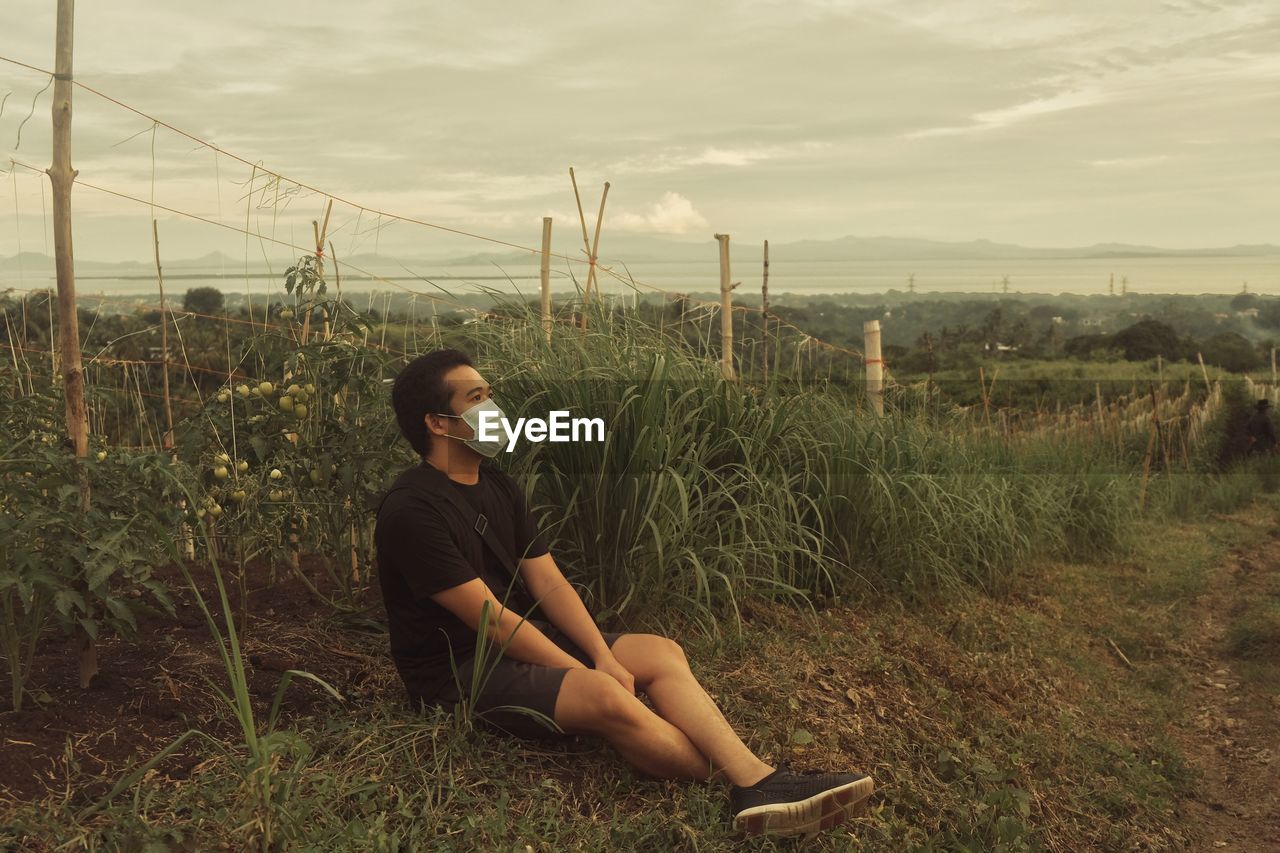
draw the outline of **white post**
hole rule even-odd
[[[877,417],[884,417],[883,399],[883,362],[881,354],[880,320],[870,320],[863,323],[864,335],[864,361],[866,365],[866,391]]]
[[[721,367],[724,378],[733,382],[736,378],[733,363],[733,325],[731,292],[739,283],[730,283],[730,263],[729,244],[730,234],[714,234],[719,244],[721,315],[721,340],[722,348]]]
[[[550,344],[552,333],[551,300],[549,279],[550,265],[550,254],[552,221],[552,217],[543,217],[540,276],[541,310],[541,319],[546,341]]]

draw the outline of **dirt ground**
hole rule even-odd
[[[161,615],[142,619],[137,639],[104,639],[99,654],[101,672],[87,692],[76,686],[76,652],[71,643],[47,641],[39,652],[29,690],[48,699],[0,717],[0,801],[34,801],[46,793],[79,786],[74,797],[91,802],[137,760],[149,758],[191,727],[233,740],[239,737],[207,679],[225,686],[225,674],[201,612],[177,570],[166,571],[178,618]],[[1202,780],[1193,796],[1181,804],[1199,850],[1280,851],[1280,693],[1274,680],[1279,667],[1232,656],[1228,633],[1244,609],[1261,598],[1280,595],[1280,525],[1263,544],[1234,552],[1219,565],[1207,590],[1188,607],[1185,636],[1171,649],[1169,662],[1192,681],[1192,725],[1170,733]],[[244,641],[255,712],[265,715],[284,669],[296,668],[315,673],[350,698],[372,703],[398,701],[401,687],[385,650],[385,636],[336,626],[327,607],[312,600],[301,583],[285,574],[275,583],[266,582],[266,566],[250,566],[249,577],[263,579],[249,594],[250,621]],[[835,669],[810,672],[814,702],[859,704],[872,722],[888,720],[874,691],[840,689]],[[285,717],[324,712],[328,697],[316,686],[301,679],[290,686],[284,704]],[[159,765],[161,772],[177,780],[197,771],[205,750],[193,743]],[[199,577],[207,601],[216,609],[216,589],[207,571]],[[385,618],[375,588],[365,615],[377,621]],[[304,570],[319,583],[320,571],[304,562]],[[909,647],[910,638],[892,638],[894,646]],[[929,668],[929,660],[916,656],[915,664]],[[995,689],[991,702],[1004,701]]]
[[[207,624],[194,595],[177,569],[170,566],[156,573],[165,580],[177,612],[176,619],[165,614],[140,617],[137,638],[104,638],[98,649],[99,672],[87,691],[78,688],[78,658],[74,643],[50,638],[39,649],[27,691],[45,701],[26,696],[23,711],[0,714],[0,799],[35,800],[48,790],[63,790],[71,776],[110,774],[127,768],[134,760],[150,758],[188,729],[199,728],[216,736],[238,737],[228,712],[205,678],[226,689],[226,676]],[[275,583],[267,582],[267,566],[250,563],[246,575],[259,580],[249,588],[249,623],[241,642],[248,660],[247,677],[256,715],[266,715],[285,669],[295,668],[318,674],[345,695],[396,688],[396,674],[382,647],[386,640],[332,628],[328,606],[312,600],[303,584],[286,574]],[[327,699],[319,687],[298,678],[288,687],[282,707],[282,717],[319,711]],[[199,763],[199,749],[177,752],[160,767],[170,778],[184,778]],[[211,571],[198,569],[194,572],[207,605],[221,624],[221,607]],[[367,615],[378,620],[386,618],[375,588]],[[79,792],[87,800],[107,789],[105,780]],[[302,568],[319,585],[321,572],[304,557]],[[240,598],[233,576],[226,578],[234,608]]]
[[[1203,774],[1198,793],[1184,805],[1197,824],[1205,850],[1251,851],[1280,850],[1280,694],[1275,679],[1280,673],[1280,661],[1253,663],[1230,654],[1228,632],[1233,622],[1255,601],[1280,595],[1280,526],[1261,547],[1233,553],[1219,566],[1205,593],[1196,600],[1186,627],[1186,637],[1178,652],[1187,671],[1193,674],[1194,728],[1173,733],[1192,765]]]

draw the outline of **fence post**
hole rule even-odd
[[[90,508],[90,486],[83,460],[87,456],[89,423],[84,397],[84,383],[76,307],[71,212],[71,191],[78,172],[71,167],[72,82],[74,19],[74,0],[58,0],[57,7],[54,88],[52,111],[52,164],[48,170],[53,196],[53,224],[59,319],[58,330],[64,391],[67,432],[76,458],[81,512],[87,513]],[[79,648],[79,674],[81,689],[87,689],[98,671],[95,640],[87,634],[81,633]]]
[[[883,360],[881,356],[880,320],[870,320],[863,323],[866,373],[866,391],[877,417],[884,417],[883,397]]]
[[[734,381],[736,377],[733,365],[733,325],[731,292],[739,283],[730,283],[730,263],[729,244],[730,234],[714,234],[719,246],[721,313],[721,343],[722,349],[721,364],[722,374],[726,380]]]
[[[762,347],[763,383],[767,386],[768,382],[769,360],[769,329],[768,322],[769,314],[768,291],[769,257],[768,241],[764,240],[763,248],[762,310],[762,326],[763,330]],[[1274,348],[1273,350],[1273,366],[1274,364]]]
[[[545,338],[548,344],[551,340],[552,334],[551,300],[549,276],[550,270],[550,256],[552,217],[543,217],[540,272],[541,320]]]
[[[162,389],[166,420],[166,431],[162,439],[162,448],[166,450],[173,448],[173,422],[170,393],[169,370],[170,356],[167,333],[168,315],[163,287],[163,278],[158,241],[158,224],[153,218],[153,239],[160,303],[161,325],[162,373]],[[176,453],[173,462],[177,461]]]

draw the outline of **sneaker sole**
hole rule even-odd
[[[766,834],[779,836],[808,835],[833,828],[865,813],[875,785],[870,777],[864,777],[843,786],[827,790],[805,800],[791,803],[771,804],[747,809],[735,816],[734,827],[739,833],[739,838]]]

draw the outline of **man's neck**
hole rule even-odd
[[[447,475],[451,480],[466,485],[478,484],[481,456],[468,448],[452,448],[434,443],[432,449],[424,458],[424,463],[433,466]]]

